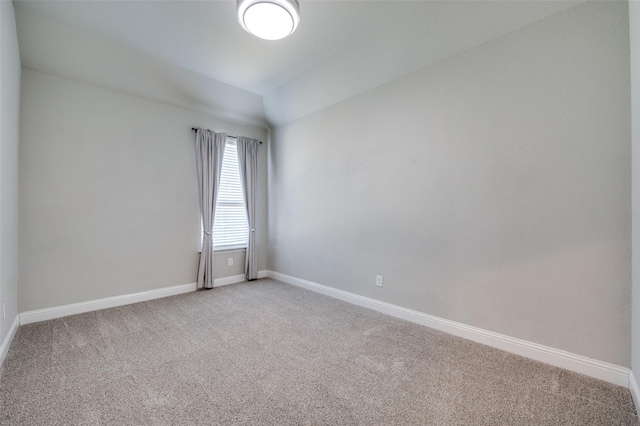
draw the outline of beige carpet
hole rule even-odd
[[[639,425],[629,390],[546,365],[271,280],[257,281],[53,320],[20,327],[0,372],[0,425],[153,425],[176,424],[314,425]]]

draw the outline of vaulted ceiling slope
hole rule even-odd
[[[43,1],[15,0],[21,58],[23,67],[205,112],[224,118],[264,126],[281,125],[547,17],[582,3],[573,1],[301,1],[301,24],[291,37],[278,41],[264,41],[245,33],[236,22],[234,1]]]

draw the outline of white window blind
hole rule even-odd
[[[236,142],[232,139],[227,139],[224,153],[220,184],[216,207],[213,233],[214,245],[214,249],[219,249],[239,247],[246,247],[248,236],[248,224],[246,216],[242,185],[239,172]]]

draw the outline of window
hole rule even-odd
[[[216,208],[213,233],[214,239],[214,249],[218,250],[232,248],[246,247],[248,236],[248,224],[246,216],[242,185],[239,172],[236,142],[234,139],[227,139],[223,159],[220,184]]]

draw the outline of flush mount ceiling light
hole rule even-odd
[[[297,0],[237,0],[237,16],[240,24],[244,30],[260,38],[268,40],[278,40],[286,37],[294,32],[300,20],[299,9],[299,5]]]

